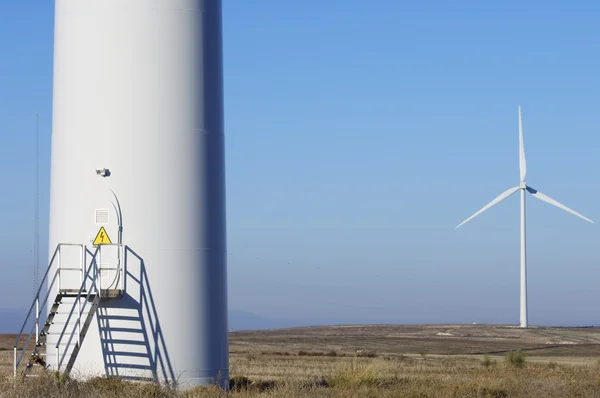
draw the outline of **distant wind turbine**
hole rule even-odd
[[[566,211],[591,223],[595,223],[593,221],[549,197],[526,184],[525,180],[526,174],[526,164],[523,137],[521,115],[521,109],[520,105],[518,109],[519,117],[519,156],[520,178],[520,184],[516,187],[511,188],[502,193],[474,214],[458,225],[456,229],[484,212],[520,190],[521,192],[520,232],[521,238],[521,252],[520,263],[521,267],[520,284],[520,326],[524,328],[528,327],[527,296],[526,248],[526,232],[525,209],[525,192],[528,192],[538,199],[553,205]]]

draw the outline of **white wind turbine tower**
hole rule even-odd
[[[520,326],[524,328],[528,327],[527,298],[526,246],[525,196],[526,190],[536,198],[553,205],[566,211],[591,223],[595,223],[593,221],[556,201],[546,195],[527,185],[525,181],[526,173],[526,164],[524,148],[520,105],[519,108],[519,151],[520,185],[509,189],[499,195],[493,200],[471,216],[455,227],[458,228],[518,191],[521,191],[521,205],[520,220],[521,250],[520,263],[521,267],[520,284]]]

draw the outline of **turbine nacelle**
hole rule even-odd
[[[519,185],[519,189],[524,190],[526,190],[528,187],[525,181],[521,181]]]

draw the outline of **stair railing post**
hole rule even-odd
[[[80,258],[80,286],[82,286],[84,282],[84,273],[86,266],[84,259],[85,258],[84,253],[84,245],[81,245]],[[77,342],[78,340],[78,346],[81,347],[81,299],[79,296],[77,299],[78,308],[77,323],[78,337]],[[86,290],[84,285],[83,289]]]
[[[14,362],[13,369],[14,377],[16,380],[17,374],[17,348],[18,347],[14,346]]]
[[[101,298],[101,294],[102,288],[101,283],[102,279],[100,274],[101,270],[102,258],[102,245],[98,245],[98,257],[99,261],[97,261],[95,265],[96,265],[95,271],[96,271],[95,275],[96,281],[95,279],[96,284],[96,288],[98,292],[98,294]]]
[[[117,271],[119,278],[119,285],[117,288],[122,291],[123,281],[122,268],[123,256],[122,249],[122,245],[119,243],[117,247],[118,253],[117,267]]]
[[[60,273],[61,265],[61,246],[59,243],[57,257],[58,257],[57,266],[57,278],[58,290],[60,293],[61,287],[61,277]]]
[[[61,256],[62,245],[59,244],[58,249],[57,258],[58,256],[57,267],[57,284],[58,292],[56,293],[60,293],[61,289],[61,260],[62,254]],[[58,343],[56,346],[56,355],[57,371],[61,372],[60,371],[60,349]]]
[[[120,245],[119,249],[121,253],[119,261],[119,271],[121,274],[121,291],[124,295],[125,285],[125,250],[124,246],[121,242],[119,245]]]
[[[81,347],[81,298],[79,298],[77,299],[78,303],[78,316],[77,320],[78,330],[78,346]]]
[[[39,295],[37,295],[36,298],[36,347],[39,343],[39,316],[40,312],[39,307]]]
[[[80,258],[80,287],[83,283],[84,279],[84,271],[86,266],[85,262],[84,249],[84,245],[81,245]]]

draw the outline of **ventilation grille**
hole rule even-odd
[[[109,210],[107,209],[96,209],[95,212],[95,222],[97,225],[102,224],[108,224],[109,222]]]

